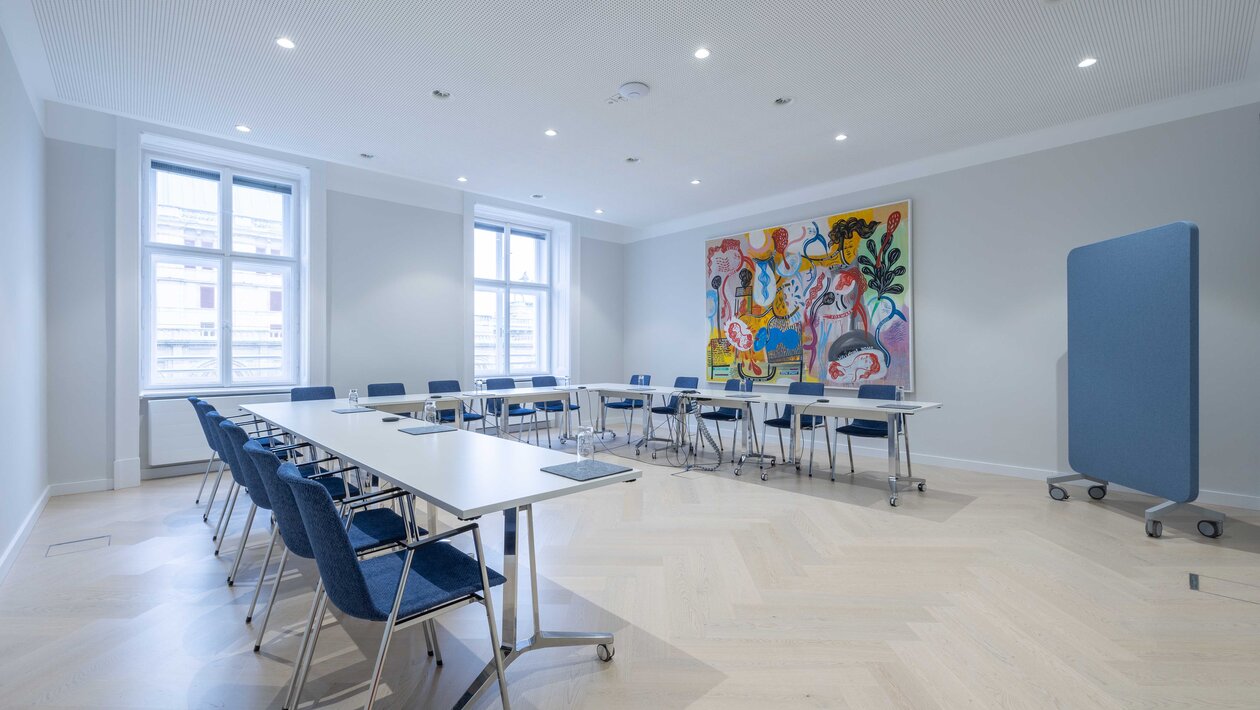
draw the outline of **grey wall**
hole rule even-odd
[[[352,386],[366,394],[367,383],[403,381],[409,391],[425,392],[428,380],[457,378],[462,357],[463,219],[461,215],[331,191],[327,195],[329,343],[330,382],[342,396]]]
[[[4,465],[0,467],[0,563],[10,557],[4,553],[26,519],[40,500],[47,485],[45,407],[45,335],[43,163],[44,142],[41,127],[24,90],[6,40],[0,35],[0,148],[0,215],[4,216],[0,234],[0,329],[6,340],[0,347],[0,428],[4,444]]]
[[[626,322],[625,367],[667,381],[680,374],[702,374],[706,329],[704,310],[704,239],[906,198],[912,199],[916,376],[918,398],[945,402],[946,410],[920,417],[913,428],[916,452],[1028,475],[1067,468],[1065,436],[1066,311],[1065,258],[1073,247],[1176,220],[1195,221],[1201,228],[1201,484],[1204,490],[1234,494],[1231,502],[1260,506],[1260,443],[1251,420],[1236,405],[1260,398],[1260,381],[1253,364],[1260,350],[1260,227],[1260,106],[1247,106],[696,229],[628,245],[625,255]],[[679,283],[678,287],[651,288],[659,283]]]
[[[45,142],[46,197],[45,208],[48,260],[46,277],[47,311],[47,334],[48,400],[72,403],[73,418],[64,417],[64,407],[48,413],[48,471],[53,494],[75,492],[80,484],[101,483],[112,476],[113,447],[112,416],[113,349],[107,324],[112,308],[115,213],[114,151],[50,138]]]
[[[584,238],[581,245],[581,263],[580,316],[573,335],[578,339],[580,351],[580,371],[576,381],[592,382],[620,380],[623,372],[623,321],[624,277],[622,264],[626,248],[620,244]]]

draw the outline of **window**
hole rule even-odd
[[[473,262],[474,372],[477,377],[503,375],[516,376],[549,373],[552,364],[550,355],[551,339],[550,319],[551,285],[550,234],[548,230],[506,223],[477,220],[474,225],[473,246]]]
[[[298,384],[301,358],[298,314],[300,262],[298,181],[200,161],[145,156],[143,232],[143,324],[145,355],[141,363],[144,389],[213,388]]]

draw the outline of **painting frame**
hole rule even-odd
[[[750,377],[760,384],[784,385],[795,381],[822,382],[828,388],[852,390],[863,384],[891,384],[906,392],[915,390],[913,200],[907,198],[705,239],[707,330],[705,380],[715,384],[734,377]]]

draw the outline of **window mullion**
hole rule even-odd
[[[504,280],[501,310],[502,317],[500,335],[504,356],[503,368],[505,376],[512,377],[510,332],[511,316],[511,251],[510,247],[512,224],[504,222],[503,227],[503,235],[502,244],[504,268]]]
[[[233,175],[231,169],[223,169],[221,173],[220,227],[221,265],[221,311],[219,316],[221,381],[226,388],[233,385],[231,360],[232,344],[232,267],[233,232],[232,225],[232,193]]]

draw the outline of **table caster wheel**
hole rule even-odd
[[[599,644],[596,649],[599,660],[606,662],[610,662],[615,654],[615,647],[611,644]]]
[[[1049,494],[1051,498],[1057,501],[1063,501],[1069,498],[1067,491],[1063,488],[1056,485],[1049,485]]]
[[[926,487],[926,486],[925,482],[919,482],[917,485],[917,489],[921,492],[925,491]]]
[[[1095,500],[1102,500],[1107,495],[1107,487],[1095,485],[1088,488],[1088,495]]]
[[[654,451],[651,457],[654,460],[658,459],[657,458],[657,453],[655,452]]]
[[[635,455],[636,457],[640,456],[640,450],[638,449],[635,450]]]
[[[1156,538],[1160,538],[1162,535],[1163,524],[1157,520],[1151,520],[1146,522],[1146,533],[1149,537]]]
[[[1219,538],[1223,533],[1223,523],[1211,520],[1200,520],[1196,526],[1200,534],[1209,538]]]
[[[762,473],[760,477],[762,481],[767,481],[768,479],[768,474],[766,473]]]
[[[889,497],[889,502],[890,506],[895,507],[898,505],[898,497],[894,495]]]

